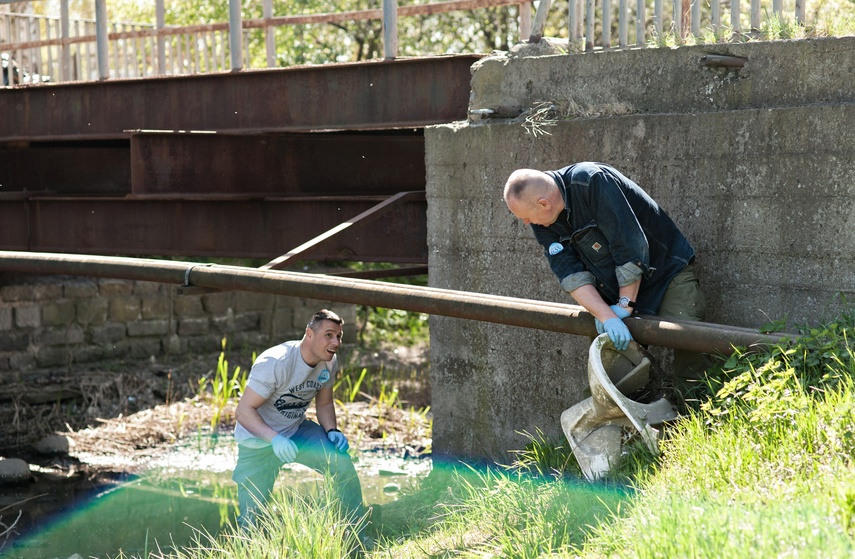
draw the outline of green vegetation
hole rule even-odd
[[[221,342],[222,348],[215,371],[212,372],[211,377],[205,376],[201,377],[198,382],[198,396],[210,404],[213,411],[211,418],[211,428],[215,433],[222,422],[232,424],[233,414],[228,405],[238,399],[245,389],[248,376],[248,371],[237,366],[230,372],[229,363],[226,357],[227,344],[225,336]],[[252,355],[251,363],[255,361],[256,354]],[[208,389],[209,384],[211,389],[209,394]]]
[[[366,531],[376,538],[376,546],[364,555],[377,558],[500,557],[511,558],[816,557],[852,557],[855,553],[855,390],[854,317],[847,313],[832,323],[805,330],[798,342],[770,347],[761,352],[736,351],[717,371],[711,371],[702,403],[667,429],[659,458],[634,450],[608,480],[595,484],[581,483],[575,464],[563,441],[548,441],[537,431],[510,466],[483,468],[439,462],[418,489],[383,507]],[[302,533],[294,528],[307,520],[289,517],[272,525],[240,554],[226,549],[236,538],[219,537],[182,557],[195,559],[221,557],[268,557],[273,542],[285,549]],[[352,530],[329,519],[324,525],[326,538],[336,540],[337,552],[352,547]],[[294,557],[343,557],[314,551]]]

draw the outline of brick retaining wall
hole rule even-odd
[[[29,278],[0,279],[0,380],[13,380],[23,372],[119,359],[136,360],[179,360],[192,356],[219,353],[224,335],[231,348],[244,348],[259,352],[278,342],[301,337],[307,321],[315,310],[326,307],[340,314],[347,324],[355,323],[355,306],[298,298],[246,292],[223,292],[194,295],[178,295],[178,286],[138,281],[68,277],[33,277]]]

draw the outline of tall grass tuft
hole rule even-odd
[[[204,376],[199,379],[198,394],[203,397],[209,398],[213,409],[210,424],[212,430],[216,432],[221,422],[231,420],[231,413],[229,410],[229,404],[239,397],[245,389],[248,377],[248,371],[242,370],[240,366],[236,366],[233,371],[229,371],[229,363],[225,356],[226,346],[226,338],[224,337],[221,342],[222,349],[219,355],[216,370],[212,372],[211,378]],[[255,362],[256,355],[252,354],[252,362]],[[210,384],[211,391],[209,396],[207,389]]]
[[[567,552],[587,539],[592,526],[607,520],[625,497],[623,493],[597,485],[584,484],[568,480],[547,479],[519,472],[485,469],[470,475],[458,477],[460,502],[444,504],[441,508],[445,512],[444,527],[458,533],[463,542],[468,542],[464,556],[523,558],[551,557],[558,553]]]
[[[358,535],[365,521],[361,519],[356,523],[349,522],[343,517],[339,504],[328,486],[309,496],[289,488],[283,488],[275,492],[256,517],[253,528],[246,531],[230,525],[220,535],[198,530],[194,543],[187,547],[169,554],[150,555],[159,559],[213,559],[217,558],[244,559],[275,558],[346,558],[354,555],[360,550],[362,544]]]

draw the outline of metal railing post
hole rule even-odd
[[[527,1],[519,4],[519,37],[520,41],[528,41],[530,37],[532,24],[531,3]]]
[[[383,0],[383,26],[384,48],[384,58],[388,60],[397,58],[398,48],[397,0]]]
[[[104,80],[109,78],[109,55],[108,21],[106,7],[106,0],[95,0],[96,38],[96,45],[98,72],[100,80]]]
[[[535,13],[534,20],[530,33],[529,42],[534,43],[539,43],[542,38],[549,9],[551,5],[551,0],[541,0]]]
[[[230,64],[232,72],[241,70],[243,65],[242,48],[242,27],[241,0],[229,0],[229,36]]]
[[[156,19],[157,41],[157,70],[160,75],[166,74],[166,54],[165,49],[166,41],[164,36],[161,32],[165,27],[165,15],[164,0],[156,0]]]
[[[63,81],[70,81],[72,78],[70,71],[71,67],[71,58],[70,45],[68,41],[70,33],[69,12],[69,0],[61,0],[60,5],[60,35],[61,41],[60,64],[60,79]]]
[[[269,25],[265,25],[264,29],[265,37],[267,68],[275,67],[276,63],[275,29]],[[270,18],[273,16],[273,0],[263,0],[263,16],[265,23],[269,23]]]

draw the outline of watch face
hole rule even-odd
[[[630,301],[628,297],[624,296],[623,296],[619,298],[618,304],[620,307],[627,308],[629,305]]]

